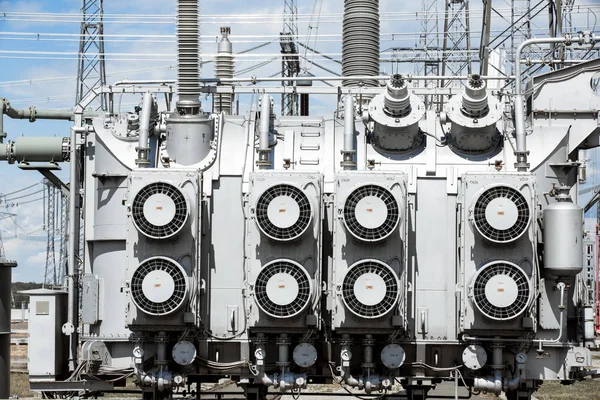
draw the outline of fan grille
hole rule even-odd
[[[387,265],[381,262],[374,260],[365,260],[357,263],[350,267],[344,278],[342,286],[342,298],[347,308],[354,314],[359,317],[372,319],[384,316],[390,312],[396,305],[399,298],[399,284],[398,279],[394,271]],[[375,295],[382,298],[378,303],[373,305],[365,304],[357,297],[356,292],[357,281],[366,274],[378,276],[385,285],[385,294],[381,293]],[[372,290],[378,290],[374,286]]]
[[[277,318],[290,318],[295,316],[302,312],[309,304],[311,296],[311,287],[310,278],[306,270],[300,265],[290,260],[276,260],[264,266],[260,272],[256,280],[254,290],[255,297],[258,304],[262,311],[268,315]],[[293,300],[287,304],[278,304],[271,298],[268,290],[269,282],[276,275],[281,276],[285,276],[289,279],[294,280],[297,285],[297,294]]]
[[[473,212],[473,220],[477,229],[483,237],[493,242],[500,243],[508,243],[516,240],[524,234],[528,228],[531,218],[529,205],[525,197],[518,191],[512,187],[504,186],[495,186],[483,192],[478,198],[475,204]],[[516,209],[516,221],[507,229],[498,229],[492,226],[488,220],[486,213],[487,209],[491,202],[500,198],[504,198],[513,204]]]
[[[130,290],[132,300],[137,307],[146,314],[157,316],[162,316],[170,314],[179,309],[184,303],[187,297],[188,289],[188,281],[186,273],[180,265],[174,261],[170,259],[162,257],[155,257],[142,262],[135,271],[132,277]],[[144,292],[144,279],[151,273],[157,271],[162,271],[167,274],[172,278],[174,286],[172,295],[166,301],[160,302],[155,302],[149,299]]]
[[[531,285],[529,279],[523,270],[518,266],[509,262],[502,261],[488,264],[481,268],[477,273],[474,279],[473,288],[473,300],[480,312],[490,319],[501,321],[511,320],[522,314],[529,305],[531,292]],[[515,287],[516,293],[510,294],[516,297],[511,304],[502,307],[492,304],[486,293],[488,284],[494,277],[502,276],[504,280],[509,282],[508,286]],[[502,291],[504,291],[504,286],[502,286]]]
[[[350,194],[346,200],[343,214],[344,218],[344,222],[349,232],[358,239],[365,241],[372,242],[382,240],[391,235],[398,225],[400,220],[399,206],[392,193],[388,190],[380,186],[374,185],[365,185],[356,189]],[[379,226],[373,228],[364,226],[357,217],[357,207],[360,201],[368,197],[373,197],[378,199],[383,202],[387,210],[387,214],[385,218]]]
[[[303,191],[294,186],[286,184],[280,184],[267,189],[258,199],[255,212],[257,223],[261,231],[267,236],[272,239],[280,241],[289,241],[299,238],[309,227],[312,217],[312,212],[310,203],[308,198]],[[269,216],[269,208],[272,202],[279,198],[287,198],[298,207],[298,214],[297,218],[291,226],[283,227],[278,226],[273,222]]]
[[[185,196],[179,189],[169,183],[161,182],[156,182],[147,185],[136,194],[132,206],[132,216],[134,224],[141,233],[150,238],[157,239],[163,239],[171,237],[178,233],[186,223],[188,215],[188,208]],[[156,225],[149,220],[145,212],[145,204],[151,197],[157,195],[161,195],[167,197],[173,202],[174,210],[174,214],[170,221],[163,225]]]

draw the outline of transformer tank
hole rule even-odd
[[[143,96],[139,112],[117,113],[112,110],[84,118],[85,101],[75,110],[72,134],[47,150],[6,143],[0,157],[10,162],[83,160],[83,169],[74,168],[72,209],[83,214],[85,245],[81,272],[74,271],[69,289],[69,316],[56,316],[71,344],[51,349],[69,373],[31,381],[31,388],[44,392],[110,391],[133,375],[145,398],[170,398],[180,393],[200,395],[199,384],[229,377],[242,387],[247,398],[264,398],[267,392],[300,394],[312,383],[330,382],[366,394],[393,394],[399,382],[410,399],[423,398],[442,381],[451,381],[470,390],[528,399],[543,380],[571,383],[591,373],[590,334],[583,328],[589,316],[583,304],[587,294],[581,278],[583,246],[582,211],[576,204],[580,151],[598,146],[597,113],[600,100],[588,83],[600,70],[600,61],[595,60],[534,78],[529,114],[521,121],[530,128],[526,144],[519,126],[500,110],[512,106],[511,93],[488,90],[490,76],[455,77],[466,85],[464,90],[456,90],[443,113],[426,110],[419,95],[441,95],[431,88],[413,89],[407,77],[366,75],[339,78],[336,88],[297,87],[303,94],[336,96],[337,109],[323,116],[277,117],[272,104],[277,88],[233,86],[234,78],[200,79],[194,42],[197,1],[181,0],[179,101],[169,110],[158,111],[155,95],[174,92],[169,87],[138,84],[100,89],[108,94],[119,89]],[[243,115],[232,115],[232,98],[252,92],[252,107]],[[221,95],[218,113],[205,112],[198,98],[202,94]],[[579,88],[566,113],[555,99],[574,87]],[[232,70],[230,46],[224,46],[226,72]],[[361,54],[353,53],[349,66],[361,66]],[[3,102],[2,114],[20,115]],[[33,316],[31,330],[41,325],[41,317]],[[358,5],[348,0],[348,12]],[[225,45],[229,30],[222,29]]]

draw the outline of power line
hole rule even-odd
[[[32,185],[15,191],[3,194],[0,194],[1,197],[5,197],[19,193],[25,191],[34,187],[40,184],[39,182]]]
[[[5,197],[0,199],[0,204],[3,202],[7,202],[16,200],[32,196],[33,195],[38,194],[44,192],[45,189],[41,189],[41,190],[23,195],[16,197],[8,199],[6,198]]]

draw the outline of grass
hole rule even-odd
[[[592,400],[600,400],[600,380],[586,380],[584,381],[575,383],[574,385],[565,386],[555,382],[550,382],[544,383],[538,391],[533,395],[539,400],[575,400],[579,399]],[[34,393],[29,390],[28,374],[14,373],[11,376],[11,393],[16,394],[21,398],[30,397],[34,397]],[[133,384],[132,380],[128,380],[127,388],[136,388]],[[136,397],[136,395],[122,395],[117,397]],[[495,396],[488,396],[489,400],[495,398]],[[109,398],[114,396],[108,395]]]
[[[600,400],[600,380],[589,380],[577,382],[573,385],[565,386],[555,382],[550,382],[544,383],[538,391],[533,395],[540,400],[558,400],[575,399]]]
[[[27,397],[33,397],[34,393],[29,390],[29,376],[24,373],[11,373],[11,394],[17,394],[20,398]]]

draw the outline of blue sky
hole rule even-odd
[[[33,104],[40,108],[70,108],[74,105],[78,42],[76,36],[51,36],[47,34],[78,34],[80,27],[72,13],[80,13],[80,0],[24,1],[0,1],[0,97],[7,97],[17,108],[26,108]],[[155,17],[174,15],[176,10],[176,0],[128,0],[124,1],[104,0],[107,21],[105,25],[108,83],[123,79],[174,79],[176,62],[174,37],[175,27],[174,20]],[[208,16],[202,25],[204,61],[209,60],[215,52],[220,26],[231,26],[235,51],[241,51],[268,41],[274,42],[239,61],[236,67],[238,71],[268,59],[280,51],[277,38],[282,28],[282,21],[278,16],[283,12],[283,1],[232,0],[206,1],[201,2],[202,14]],[[46,255],[46,233],[40,231],[42,224],[42,201],[7,209],[0,203],[0,211],[16,213],[19,237],[15,237],[14,223],[9,219],[0,222],[5,247],[9,258],[19,261],[19,267],[14,272],[14,280],[42,281]],[[400,35],[382,37],[381,50],[394,46],[415,47],[421,25],[417,18],[421,1],[380,0],[381,12],[407,14],[390,14],[382,20],[381,33],[396,33]],[[323,0],[321,22],[318,26],[318,34],[331,36],[321,38],[315,45],[319,51],[334,54],[341,54],[341,24],[339,16],[343,9],[343,0]],[[15,121],[5,118],[5,129],[10,139],[21,135],[34,136],[68,136],[70,124],[65,122],[41,121],[32,124],[26,121]],[[42,178],[37,172],[23,172],[16,167],[0,163],[0,195],[40,182]],[[306,42],[313,1],[299,0],[300,26],[300,40]],[[313,99],[311,105],[312,114],[322,114],[334,108],[333,99]],[[271,76],[279,71],[279,61],[274,61],[260,69],[243,75]],[[481,22],[477,14],[481,7],[480,2],[472,1],[472,31],[479,31]],[[339,65],[306,52],[308,58],[329,69],[340,70]],[[576,25],[587,25],[589,13],[573,18]],[[310,73],[320,76],[330,75],[309,62]],[[202,77],[212,77],[214,65],[208,64],[203,68]],[[130,108],[140,100],[136,97],[123,100],[123,108]],[[66,14],[17,16],[9,13],[62,13]],[[414,66],[404,64],[399,72],[414,73]],[[507,24],[495,18],[493,28],[500,30]],[[142,35],[173,35],[165,38],[144,39]],[[540,35],[547,27],[546,19],[539,21]],[[135,15],[127,24],[120,22],[126,14]],[[507,10],[510,3],[498,1],[497,7]],[[384,63],[381,71],[391,72],[390,63]],[[594,0],[578,1],[577,4],[598,4]],[[31,80],[29,84],[15,85],[14,81]],[[42,82],[40,78],[65,78]],[[476,44],[480,33],[473,33],[473,40]],[[68,180],[67,173],[61,172],[61,178]],[[133,35],[128,38],[107,35]],[[444,2],[439,0],[439,6],[442,11]],[[68,171],[68,165],[63,165],[63,171]],[[590,176],[590,181],[596,182],[597,178]],[[239,14],[251,15],[240,19]],[[313,19],[313,33],[317,27]],[[242,106],[249,100],[242,98]],[[39,190],[39,186],[26,193]],[[33,195],[23,200],[35,199]]]

